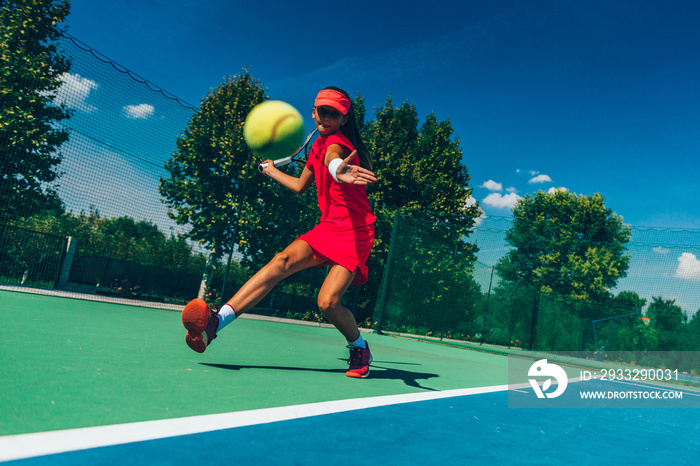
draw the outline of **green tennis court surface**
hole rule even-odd
[[[174,418],[347,399],[507,384],[507,357],[373,334],[366,335],[375,357],[370,378],[361,380],[345,377],[347,350],[342,336],[336,329],[248,319],[240,319],[225,329],[204,354],[193,353],[186,345],[179,312],[21,293],[0,291],[2,321],[0,363],[2,374],[0,410],[3,414],[0,435],[9,435]]]

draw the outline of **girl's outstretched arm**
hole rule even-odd
[[[272,160],[266,160],[267,166],[263,171],[263,173],[269,176],[276,181],[299,196],[305,192],[314,180],[313,173],[305,166],[299,178],[287,174],[274,167]]]

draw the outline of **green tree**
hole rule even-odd
[[[615,315],[620,315],[629,314],[637,312],[641,313],[641,310],[647,301],[645,298],[641,298],[635,291],[621,291],[613,298],[612,305],[613,310],[610,314]]]
[[[649,339],[644,337],[648,330],[646,325],[641,318],[641,310],[648,300],[640,297],[635,291],[621,291],[611,299],[607,301],[603,307],[607,311],[601,316],[608,317],[627,315],[617,319],[600,322],[595,326],[599,335],[610,335],[604,338],[608,341],[607,350],[620,352],[641,350],[639,346]],[[600,308],[598,304],[593,308]]]
[[[646,312],[646,316],[650,318],[650,326],[662,331],[673,332],[678,331],[683,324],[687,323],[687,315],[683,309],[675,303],[675,299],[666,300],[661,297],[652,297],[652,301],[649,306]]]
[[[389,309],[386,329],[452,337],[471,330],[463,325],[473,319],[477,304],[481,298],[480,288],[473,278],[474,262],[470,245],[462,241],[449,241],[442,235],[449,230],[448,220],[441,223],[419,219],[406,215],[400,215],[392,218],[398,227],[394,229],[395,253],[387,280],[389,280],[388,294],[384,299]]]
[[[463,155],[458,138],[453,137],[453,129],[449,120],[439,122],[434,114],[430,114],[419,130],[416,106],[405,103],[396,109],[390,96],[384,107],[376,109],[375,120],[368,122],[365,126],[363,135],[371,152],[379,183],[372,186],[370,193],[379,208],[387,208],[392,211],[400,209],[421,210],[464,215],[466,227],[471,227],[473,220],[478,214],[478,205],[467,206],[467,201],[473,191],[467,186],[470,179],[467,168],[461,163]]]
[[[402,259],[414,261],[414,269],[422,267],[436,279],[438,271],[457,270],[469,272],[474,265],[476,248],[463,240],[479,214],[477,205],[468,202],[472,192],[468,185],[469,177],[468,170],[462,163],[463,153],[449,121],[439,122],[434,114],[430,114],[420,128],[416,106],[408,103],[395,107],[390,95],[384,107],[375,110],[375,119],[363,124],[363,137],[371,153],[378,182],[368,188],[369,198],[375,202],[374,211],[377,218],[374,250],[369,262],[370,278],[366,293],[370,298],[365,311],[367,315],[372,312],[380,283],[390,244],[394,214],[409,215],[416,220],[421,220],[420,229],[424,238],[440,238],[439,242],[433,241],[406,243],[410,250],[399,251]],[[442,280],[441,290],[433,290],[440,296],[447,297],[447,280]],[[358,96],[355,108],[364,109],[364,102]],[[464,289],[474,290],[473,284],[464,282]],[[449,264],[436,258],[455,258]],[[396,286],[406,286],[410,277],[406,276],[403,285]],[[433,258],[429,263],[424,261],[429,257]],[[476,298],[468,300],[474,304]]]
[[[513,248],[496,265],[501,279],[531,287],[535,292],[554,293],[577,301],[589,303],[576,310],[582,317],[595,318],[606,316],[606,312],[597,306],[598,315],[583,315],[584,310],[589,308],[591,303],[603,303],[611,298],[610,291],[621,277],[625,277],[629,266],[630,256],[625,254],[631,231],[613,211],[605,207],[603,197],[599,194],[588,196],[572,194],[564,191],[549,193],[540,191],[518,201],[513,211],[513,224],[506,234],[506,240]]]
[[[692,329],[693,333],[700,335],[700,308],[692,317],[688,323],[689,327]]]
[[[646,315],[649,319],[649,327],[656,333],[658,344],[655,350],[664,352],[653,356],[658,359],[657,364],[680,370],[698,370],[700,360],[693,353],[684,355],[682,351],[700,351],[700,333],[696,316],[688,322],[688,314],[672,299],[664,299],[660,297],[653,297],[646,311]]]
[[[685,344],[685,351],[700,351],[700,309],[690,319],[687,325],[684,326],[685,336],[682,337]],[[697,367],[693,370],[700,371],[700,367]]]
[[[170,177],[161,179],[160,192],[170,209],[169,215],[179,224],[192,226],[189,236],[212,250],[203,280],[208,283],[217,265],[222,265],[222,255],[230,253],[234,243],[244,269],[257,270],[291,242],[299,234],[311,228],[319,214],[312,189],[303,197],[295,196],[270,178],[260,175],[255,167],[260,160],[248,149],[243,136],[243,126],[247,115],[253,107],[267,99],[262,84],[244,70],[240,74],[229,78],[204,98],[199,110],[191,119],[184,133],[176,142],[176,151],[166,165]],[[285,286],[304,280],[309,273],[301,273],[285,281]],[[297,173],[303,168],[302,163],[282,168],[289,173]]]
[[[57,42],[60,37],[58,23],[62,22],[69,12],[70,4],[69,0],[16,0],[1,2],[0,10],[0,121],[0,219],[10,219],[30,215],[45,209],[60,209],[61,202],[51,184],[60,176],[57,167],[61,161],[60,146],[68,140],[68,132],[58,127],[57,123],[70,117],[70,111],[53,100],[61,83],[61,76],[69,71],[70,63],[57,49]]]
[[[262,84],[244,71],[240,74],[229,78],[206,96],[203,100],[199,110],[191,119],[183,135],[176,140],[176,151],[165,164],[170,177],[160,179],[160,192],[170,209],[169,214],[179,225],[191,225],[190,237],[212,249],[214,259],[218,259],[232,243],[234,222],[244,203],[241,196],[243,183],[254,179],[250,161],[251,155],[243,136],[243,126],[247,115],[252,108],[266,99]],[[247,184],[246,199],[257,199],[257,191],[251,182]]]
[[[479,340],[488,343],[504,345],[512,341],[514,345],[529,348],[531,343],[531,321],[534,295],[529,288],[519,283],[500,281],[494,288],[488,302],[488,308],[484,310],[476,328]]]

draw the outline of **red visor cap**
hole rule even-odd
[[[351,107],[351,100],[341,93],[330,89],[324,89],[318,93],[314,104],[316,107],[325,106],[331,107],[339,111],[342,115],[346,115]]]

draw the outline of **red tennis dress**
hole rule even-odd
[[[366,192],[365,186],[354,185],[335,182],[324,163],[327,148],[332,144],[338,144],[342,147],[345,159],[354,149],[352,143],[340,132],[326,136],[321,136],[313,143],[306,166],[314,173],[317,190],[319,207],[322,213],[320,223],[311,230],[297,238],[309,244],[315,252],[329,259],[323,265],[339,265],[352,272],[357,271],[352,284],[363,284],[367,282],[368,270],[366,263],[369,257],[374,240],[374,224],[376,220],[370,208]],[[355,158],[349,163],[359,165],[359,161]]]

